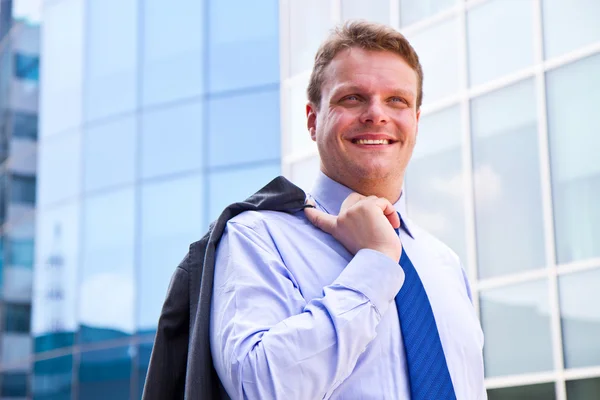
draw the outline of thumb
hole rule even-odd
[[[313,225],[327,233],[333,234],[337,223],[337,217],[326,213],[316,209],[310,200],[307,204],[313,205],[313,207],[308,207],[304,209],[305,214],[308,219]]]

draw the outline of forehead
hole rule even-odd
[[[348,48],[339,52],[325,69],[324,74],[323,91],[332,91],[341,86],[349,85],[375,89],[390,87],[401,87],[416,94],[417,86],[417,74],[400,55],[387,51],[375,51],[356,48]]]

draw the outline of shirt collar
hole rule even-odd
[[[353,191],[347,187],[326,176],[323,172],[319,171],[317,177],[310,194],[320,208],[329,214],[334,215],[338,215],[340,211],[343,202]],[[400,198],[393,206],[400,215],[401,223],[401,227],[410,237],[414,239],[406,222],[406,210],[405,197],[402,193]]]

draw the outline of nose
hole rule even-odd
[[[363,112],[360,117],[360,122],[364,124],[383,125],[387,123],[389,118],[386,114],[384,105],[380,101],[376,100],[373,100],[367,103]]]

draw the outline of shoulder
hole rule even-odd
[[[303,211],[292,213],[278,211],[262,210],[260,211],[245,211],[229,220],[227,223],[227,227],[231,227],[233,226],[252,230],[258,232],[268,232],[275,229],[276,230],[281,228],[292,229],[295,227],[305,226],[309,223]]]

